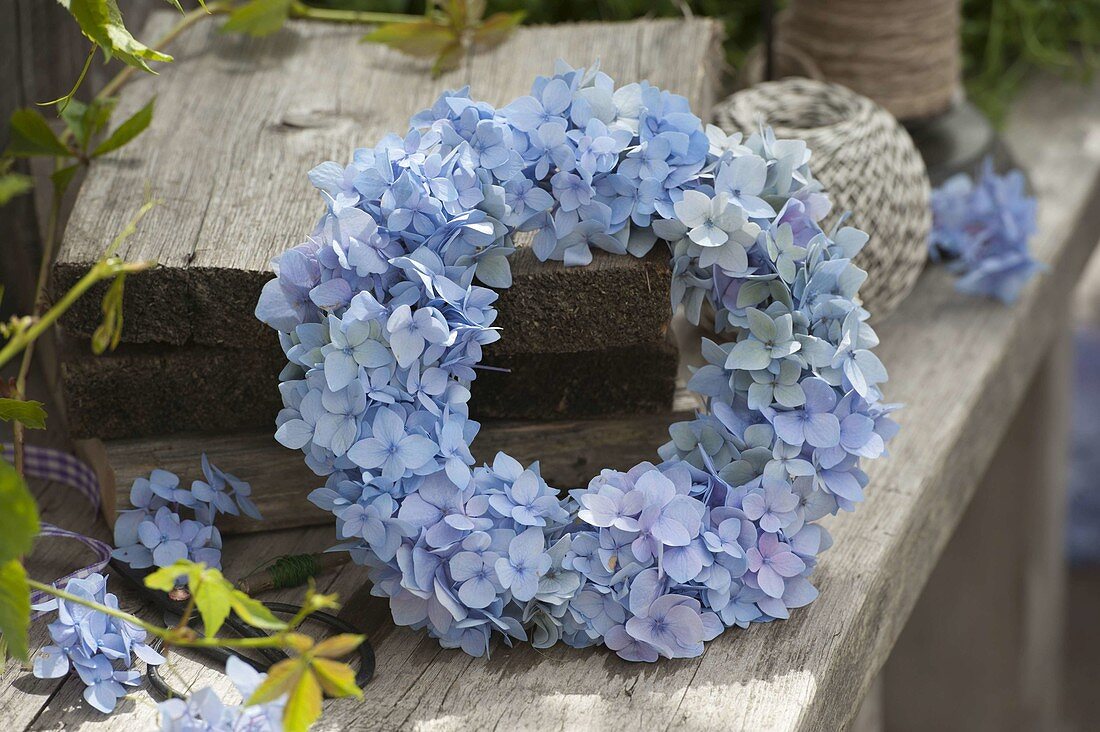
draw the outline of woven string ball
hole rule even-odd
[[[778,138],[802,138],[813,152],[811,167],[834,203],[824,225],[826,232],[845,212],[852,212],[848,223],[870,234],[870,241],[854,261],[869,273],[861,292],[863,304],[878,320],[894,308],[913,287],[926,259],[927,244],[931,223],[929,181],[925,165],[910,136],[891,114],[871,100],[837,84],[800,78],[761,83],[734,94],[715,108],[717,123],[727,132],[740,131],[747,135],[769,124]]]

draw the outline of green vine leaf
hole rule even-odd
[[[91,343],[93,354],[100,355],[108,350],[114,350],[120,342],[123,324],[123,305],[125,281],[125,273],[120,273],[113,280],[104,295],[101,305],[103,319],[92,335]]]
[[[473,32],[473,45],[485,49],[493,48],[505,41],[508,37],[522,22],[526,14],[524,10],[514,12],[500,12],[489,17],[478,27]]]
[[[254,627],[269,630],[286,630],[287,624],[274,616],[266,606],[234,587],[219,570],[187,560],[180,560],[169,566],[159,569],[146,576],[144,582],[148,588],[171,592],[180,582],[180,578],[184,578],[206,628],[206,636],[213,636],[225,621],[231,609],[245,622]]]
[[[287,695],[283,724],[287,732],[304,732],[320,716],[323,692],[337,698],[352,696],[362,698],[362,692],[355,683],[355,673],[348,665],[334,660],[350,653],[364,641],[364,635],[340,634],[315,645],[309,636],[293,633],[288,636],[288,644],[300,655],[280,662],[271,667],[266,678],[247,701],[247,705],[266,703]]]
[[[49,156],[56,157],[71,157],[73,153],[57,136],[41,114],[32,108],[21,108],[12,113],[10,120],[10,141],[6,154],[17,157]]]
[[[22,477],[10,463],[0,460],[0,507],[4,508],[0,512],[0,562],[18,559],[31,551],[33,539],[39,531],[39,521],[36,503],[26,486]]]
[[[33,179],[29,176],[20,173],[10,172],[0,173],[0,206],[6,205],[9,201],[18,196],[25,194],[33,189]]]
[[[483,20],[486,3],[482,0],[433,0],[426,20],[410,23],[386,23],[364,36],[361,40],[385,45],[407,55],[420,58],[433,58],[432,75],[437,77],[444,72],[458,67],[468,50],[475,48],[491,48],[502,43],[526,15],[524,11],[497,13]]]
[[[79,162],[74,164],[58,169],[51,173],[50,177],[55,189],[59,195],[64,195],[80,166]]]
[[[30,593],[24,568],[19,559],[12,559],[0,564],[0,636],[10,655],[23,661],[28,660],[29,643],[28,630],[30,619]]]
[[[155,73],[147,62],[171,62],[173,58],[148,47],[136,39],[125,26],[122,15],[115,0],[58,0],[59,4],[66,8],[78,23],[83,34],[103,50],[105,57],[118,59],[124,63],[150,73]]]
[[[0,420],[18,422],[30,429],[45,429],[46,414],[43,403],[38,401],[6,398],[0,398]]]
[[[393,23],[382,25],[363,37],[363,41],[382,44],[408,55],[421,58],[431,58],[439,56],[451,45],[458,43],[458,38],[452,28],[427,20],[415,23]]]
[[[105,128],[112,114],[116,100],[112,98],[106,99],[94,99],[87,104],[71,98],[67,104],[59,109],[59,115],[72,135],[81,150],[87,150],[90,143],[101,130]]]
[[[153,119],[155,97],[121,124],[102,142],[93,150],[92,157],[98,157],[122,147],[127,144],[147,129]]]
[[[221,31],[231,33],[244,33],[251,36],[259,37],[271,34],[282,28],[289,16],[293,0],[252,0],[232,11],[227,21],[222,25]]]

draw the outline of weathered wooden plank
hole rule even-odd
[[[278,390],[278,375],[287,362],[273,333],[246,350],[193,345],[168,348],[155,344],[130,344],[109,355],[93,356],[87,344],[72,344],[61,367],[70,434],[75,436],[119,439],[197,431],[213,433],[241,430],[270,430],[282,405]],[[477,419],[562,419],[667,412],[671,405],[677,365],[676,349],[667,343],[661,342],[574,353],[523,353],[499,355],[487,348],[484,365],[508,371],[481,370],[472,387],[471,415]]]
[[[891,458],[871,467],[872,487],[860,511],[829,523],[837,541],[815,573],[822,597],[788,621],[728,633],[710,644],[702,658],[642,667],[621,663],[603,651],[508,649],[494,647],[492,659],[471,660],[457,651],[442,651],[426,636],[383,623],[370,634],[378,652],[378,673],[362,702],[329,702],[320,729],[561,729],[565,728],[834,729],[851,721],[862,697],[894,643],[1052,342],[1067,317],[1069,293],[1094,242],[1100,211],[1094,205],[1100,150],[1088,143],[1100,134],[1100,85],[1087,91],[1041,79],[1026,92],[1009,123],[1009,140],[1022,163],[1028,167],[1040,199],[1040,233],[1035,242],[1037,256],[1052,266],[1010,309],[956,295],[952,280],[942,268],[930,268],[900,310],[877,326],[884,340],[879,352],[892,372],[887,395],[907,404]],[[149,725],[155,714],[141,695],[128,713],[105,719],[79,702],[79,682],[69,680],[37,718],[35,728],[88,723],[119,730]],[[225,552],[230,576],[247,569],[253,558],[332,541],[329,528],[230,538]],[[324,587],[341,590],[349,601],[345,614],[379,624],[377,606],[354,594],[364,575],[356,567],[345,567]],[[208,669],[202,679],[218,676]]]
[[[1071,346],[1068,320],[1056,338],[965,514],[922,593],[881,674],[885,679],[887,728],[901,732],[937,729],[964,729],[973,732],[1013,729],[1044,730],[1059,728],[1065,583],[1064,530]],[[1003,528],[1007,526],[1028,526],[1026,535]]]
[[[1020,159],[1029,165],[1041,202],[1037,256],[1053,266],[1011,309],[955,294],[951,277],[940,267],[926,271],[912,296],[880,327],[882,356],[892,371],[888,395],[908,403],[890,460],[872,466],[872,491],[858,512],[830,523],[837,544],[823,556],[816,576],[822,597],[788,621],[727,633],[709,645],[703,658],[644,667],[621,663],[605,652],[493,648],[492,659],[472,660],[455,651],[441,651],[425,635],[383,624],[373,634],[380,666],[363,702],[330,702],[320,728],[547,729],[583,728],[834,729],[852,720],[862,696],[887,655],[1005,431],[1065,314],[1069,291],[1094,240],[1098,214],[1091,205],[1100,157],[1081,143],[1087,134],[1096,134],[1100,96],[1046,83],[1033,87],[1020,105],[1023,111],[1061,108],[1064,117],[1016,114],[1010,126],[1011,142],[1034,141],[1041,127],[1050,146],[1016,145]],[[229,540],[226,555],[239,564],[245,551],[279,552],[288,545],[323,536],[319,529]],[[378,623],[376,606],[350,598],[348,613]],[[117,729],[152,717],[140,703],[131,717],[115,717],[105,724]],[[352,589],[362,574],[346,566],[329,587]],[[51,704],[39,721],[57,723],[63,716]],[[1062,173],[1071,164],[1080,175],[1068,180]],[[88,717],[76,711],[64,719],[70,723]]]
[[[547,73],[558,56],[581,66],[598,58],[609,73],[622,80],[646,79],[691,98],[694,107],[706,116],[712,100],[712,56],[720,31],[713,19],[691,20],[647,20],[614,25],[584,24],[522,29],[499,48],[434,81],[419,64],[379,46],[359,44],[360,28],[300,22],[265,40],[225,37],[210,24],[188,32],[174,50],[178,60],[156,80],[138,79],[123,91],[118,114],[133,112],[156,91],[159,109],[151,127],[132,145],[98,163],[79,197],[57,262],[57,283],[62,287],[86,268],[120,227],[121,213],[136,207],[148,184],[164,201],[119,252],[129,259],[155,259],[163,266],[128,281],[124,341],[245,345],[267,333],[251,314],[271,258],[297,242],[311,229],[320,209],[303,173],[320,160],[349,158],[353,147],[372,144],[386,133],[404,129],[410,114],[430,104],[440,91],[470,82],[476,95],[501,104],[526,91],[537,73]],[[657,340],[667,320],[667,266],[658,259],[643,263],[628,257],[607,257],[585,270],[527,264],[517,261],[517,286],[502,296],[500,324],[531,352],[577,352],[589,349],[591,340],[646,327],[646,333],[614,345]],[[66,320],[72,333],[87,337],[98,317],[92,297]],[[169,17],[159,14],[145,33],[155,35]],[[578,307],[578,301],[590,298],[596,317]]]
[[[304,463],[300,452],[289,450],[275,442],[270,430],[213,436],[209,433],[109,441],[88,440],[94,454],[104,454],[104,460],[96,466],[105,497],[115,497],[104,501],[105,518],[113,524],[115,512],[129,507],[129,487],[135,478],[148,475],[155,467],[175,472],[186,481],[199,477],[199,457],[204,451],[216,465],[252,483],[255,501],[265,519],[262,523],[230,517],[218,520],[225,533],[261,531],[331,522],[331,514],[313,509],[306,499],[310,491],[324,484]],[[655,458],[656,448],[668,440],[668,424],[691,417],[683,401],[680,411],[622,418],[532,422],[491,421],[484,424],[472,448],[480,461],[490,462],[497,451],[504,451],[527,464],[539,459],[542,474],[551,485],[563,489],[585,486],[602,466],[626,470],[643,460]]]

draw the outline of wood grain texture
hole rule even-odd
[[[322,209],[304,174],[321,160],[349,160],[353,149],[405,128],[409,115],[431,104],[441,91],[470,84],[474,95],[499,105],[527,92],[535,75],[548,73],[559,56],[581,66],[599,58],[604,69],[619,80],[644,79],[688,97],[696,111],[706,119],[713,99],[711,68],[720,31],[715,20],[699,19],[523,28],[491,53],[475,55],[461,68],[432,80],[422,64],[377,45],[358,43],[361,28],[296,21],[268,39],[226,37],[211,23],[190,30],[173,49],[177,59],[158,79],[138,78],[122,92],[117,115],[132,113],[156,93],[159,105],[152,125],[135,143],[95,163],[74,210],[56,266],[57,284],[63,287],[87,268],[141,200],[147,185],[164,201],[119,251],[127,259],[159,261],[160,268],[128,279],[123,340],[130,342],[198,343],[241,347],[270,333],[251,316],[262,284],[270,277],[269,261],[308,234]],[[580,352],[606,337],[610,346],[661,340],[668,318],[668,266],[660,258],[600,257],[592,267],[568,271],[558,265],[535,265],[529,250],[516,256],[516,286],[502,297],[498,325],[515,338],[516,346],[500,345],[499,354],[516,347],[528,352]],[[99,317],[94,296],[72,311],[65,324],[73,334],[87,337]],[[156,36],[172,16],[157,13],[145,35]]]
[[[325,591],[340,591],[348,602],[343,613],[364,624],[378,653],[378,670],[362,701],[329,701],[319,729],[526,730],[605,729],[839,729],[851,722],[864,695],[890,651],[1068,313],[1068,296],[1096,239],[1100,209],[1094,205],[1100,160],[1094,141],[1100,133],[1100,85],[1085,89],[1042,78],[1028,88],[1008,121],[1009,142],[1030,173],[1040,200],[1039,233],[1033,242],[1037,257],[1051,266],[1011,308],[955,294],[951,277],[940,267],[930,268],[898,311],[877,326],[883,341],[879,353],[891,372],[887,396],[907,404],[890,458],[871,465],[871,490],[859,511],[830,522],[836,545],[822,556],[815,578],[821,598],[786,621],[729,632],[709,644],[702,658],[643,666],[623,663],[604,651],[508,649],[495,645],[490,659],[473,659],[441,648],[424,634],[394,627],[362,587],[363,571],[347,566],[321,584]],[[39,728],[70,726],[124,730],[150,726],[155,714],[142,695],[125,713],[105,719],[82,704],[78,679],[53,682],[49,697],[12,694],[13,714]],[[320,528],[231,538],[225,550],[230,577],[250,568],[254,557],[325,546],[332,541],[332,529]],[[198,683],[219,677],[217,671],[205,670]]]
[[[255,502],[266,519],[261,523],[231,517],[219,518],[219,527],[224,533],[251,532],[332,522],[331,515],[313,507],[307,500],[308,493],[325,483],[307,468],[299,451],[288,450],[275,442],[270,430],[213,436],[208,433],[108,441],[88,440],[84,442],[101,445],[106,463],[95,466],[103,489],[106,517],[113,524],[115,508],[129,508],[129,487],[137,477],[146,476],[155,468],[162,468],[179,474],[185,483],[200,476],[198,457],[204,451],[215,464],[252,484]],[[668,424],[690,418],[690,410],[631,417],[533,422],[486,421],[472,448],[480,462],[489,462],[501,450],[526,464],[539,460],[543,476],[551,485],[562,490],[585,486],[602,466],[625,470],[644,460],[656,460],[656,448],[668,440]]]
[[[1050,349],[959,526],[925,588],[881,675],[885,678],[887,729],[898,732],[930,730],[981,732],[1058,729],[1062,680],[1062,639],[1066,574],[1064,531],[1071,350],[1068,320]],[[1002,528],[1007,526],[1028,526],[1026,534]]]
[[[278,342],[271,333],[248,350],[191,345],[167,348],[159,344],[126,344],[113,353],[93,356],[87,343],[69,344],[61,368],[68,425],[71,435],[109,440],[142,437],[157,437],[195,431],[210,433],[256,430],[270,431],[282,404],[278,389],[278,375],[287,362]],[[487,348],[483,365],[508,371],[481,370],[472,387],[471,416],[476,419],[568,419],[667,412],[671,406],[677,367],[677,352],[671,345],[662,341],[574,353],[520,353],[500,355]]]

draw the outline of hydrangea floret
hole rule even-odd
[[[1033,258],[1027,245],[1036,228],[1036,199],[1027,193],[1024,175],[1018,169],[999,176],[994,170],[992,160],[987,158],[976,181],[964,172],[953,176],[933,191],[931,201],[933,220],[929,246],[933,261],[946,260],[952,272],[960,276],[956,283],[957,290],[965,293],[996,298],[1006,303],[1014,302],[1027,282],[1046,267]]]
[[[141,685],[141,673],[133,667],[137,659],[151,665],[160,665],[166,659],[146,642],[147,635],[144,629],[99,611],[65,599],[51,599],[32,608],[37,611],[57,611],[57,619],[47,625],[52,644],[45,646],[34,659],[33,674],[39,678],[60,678],[74,670],[85,685],[84,698],[94,708],[105,713],[113,712],[118,699],[126,695],[127,690]],[[84,578],[69,580],[64,589],[72,595],[113,608],[118,608],[118,598],[106,590],[106,577],[100,574],[92,574]]]
[[[683,98],[642,82],[619,87],[598,68],[574,69],[560,63],[554,76],[537,78],[529,94],[499,109],[471,98],[468,88],[447,93],[412,118],[408,132],[355,152],[350,164],[324,163],[309,173],[327,207],[311,236],[273,262],[277,276],[264,287],[255,314],[278,332],[288,361],[280,386],[284,407],[276,420],[276,440],[304,453],[306,462],[325,482],[309,499],[335,516],[340,546],[367,569],[374,594],[388,599],[395,623],[425,630],[443,645],[480,657],[493,641],[605,646],[627,660],[693,657],[726,628],[785,618],[818,595],[809,578],[830,537],[816,520],[856,506],[868,482],[860,461],[882,456],[896,429],[879,388],[888,375],[871,350],[878,343],[857,293],[866,276],[851,260],[868,238],[851,227],[822,228],[830,204],[809,169],[810,150],[799,140],[779,140],[767,129],[746,138],[703,125]],[[480,426],[469,417],[470,390],[485,348],[502,336],[494,326],[496,291],[512,284],[508,260],[516,232],[530,232],[536,256],[579,266],[592,262],[594,250],[640,258],[662,240],[671,254],[672,305],[698,324],[704,306],[713,309],[719,342],[703,339],[704,365],[689,383],[707,405],[694,419],[673,425],[658,458],[624,471],[605,469],[585,487],[562,494],[543,480],[537,463],[526,466],[504,453],[477,467],[470,448]]]
[[[218,468],[203,453],[201,460],[203,478],[194,480],[190,488],[182,488],[178,475],[162,469],[154,469],[149,477],[138,477],[131,486],[130,501],[132,508],[119,512],[114,529],[115,548],[112,557],[136,569],[170,566],[180,559],[200,562],[217,569],[221,567],[222,538],[214,523],[218,514],[244,515],[257,520],[263,518],[251,499],[251,484]],[[181,518],[181,512],[189,513],[193,518]]]
[[[157,704],[161,732],[279,732],[283,729],[282,723],[285,698],[266,704],[247,706],[240,704],[226,704],[212,687],[205,687],[190,694],[186,699],[171,698]],[[267,674],[259,672],[236,656],[229,656],[224,670],[242,699],[248,699],[266,678]]]

